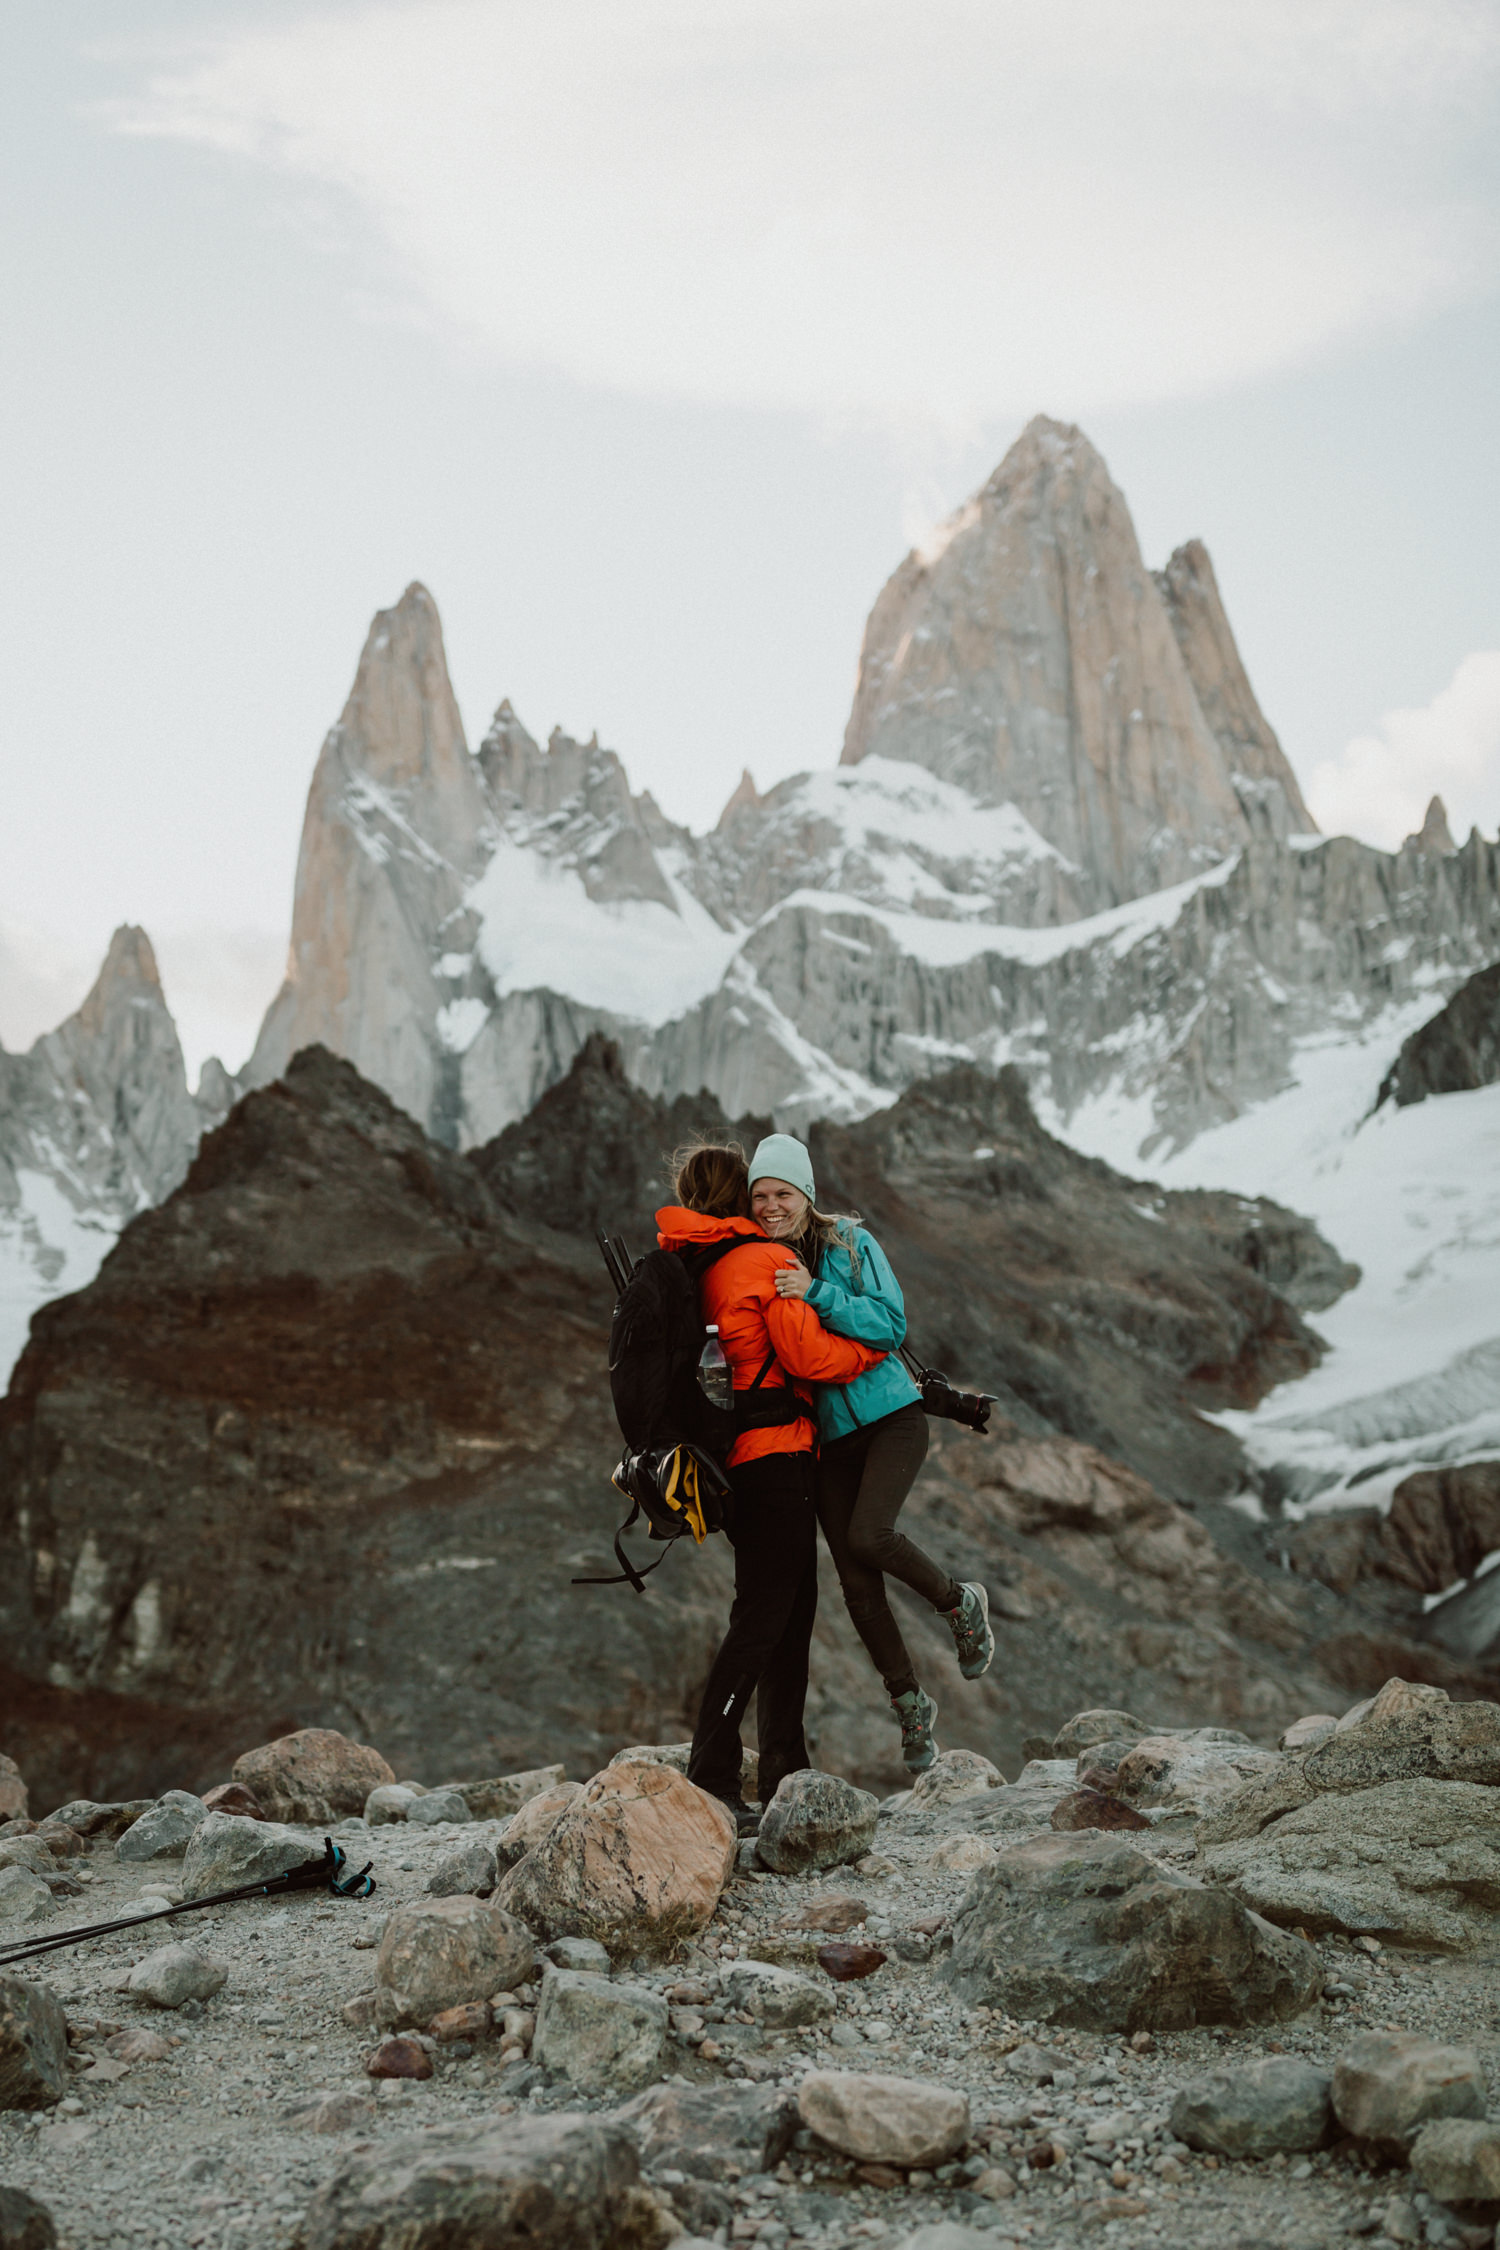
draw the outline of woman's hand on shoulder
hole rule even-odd
[[[799,1257],[789,1253],[787,1263],[779,1268],[774,1275],[774,1284],[778,1295],[784,1298],[805,1298],[812,1285],[813,1278],[809,1270]]]

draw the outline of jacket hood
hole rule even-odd
[[[666,1206],[656,1212],[659,1246],[667,1250],[702,1247],[737,1237],[751,1242],[770,1240],[761,1226],[753,1220],[735,1217],[719,1217],[693,1212],[678,1206]]]

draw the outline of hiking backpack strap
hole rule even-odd
[[[799,1420],[812,1418],[813,1410],[804,1402],[783,1369],[784,1383],[773,1390],[762,1389],[766,1376],[779,1364],[773,1346],[749,1385],[734,1394],[733,1412],[740,1432],[785,1426]]]
[[[632,1563],[622,1544],[623,1535],[643,1513],[639,1501],[633,1500],[630,1512],[615,1532],[613,1542],[615,1555],[622,1568],[618,1576],[593,1576],[573,1577],[572,1585],[589,1585],[600,1586],[630,1584],[637,1593],[645,1593],[644,1578],[660,1567],[671,1551],[671,1543],[667,1544],[654,1562],[640,1569]]]

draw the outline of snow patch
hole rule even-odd
[[[952,967],[989,955],[1037,966],[1105,942],[1119,959],[1152,933],[1172,927],[1191,898],[1201,891],[1226,884],[1238,863],[1237,854],[1200,875],[1167,889],[1073,922],[1038,928],[898,912],[878,904],[808,889],[795,890],[762,917],[759,927],[768,927],[783,911],[794,910],[873,921],[885,930],[898,950],[933,967]]]
[[[1077,874],[1076,865],[1045,840],[1014,804],[989,805],[913,763],[872,755],[853,765],[802,776],[784,785],[768,825],[769,838],[784,837],[787,854],[809,870],[807,888],[836,890],[849,901],[866,901],[902,911],[993,921],[1005,890],[1028,870],[1049,863],[1065,874]]]
[[[675,905],[647,899],[592,899],[575,867],[503,838],[469,894],[469,904],[482,921],[477,950],[500,995],[546,989],[628,1020],[658,1027],[686,1012],[719,988],[742,935],[723,928],[669,872],[666,877]]]
[[[1500,1085],[1371,1112],[1377,1088],[1402,1040],[1433,1013],[1434,1000],[1419,997],[1352,1033],[1326,1035],[1301,1043],[1288,1089],[1158,1161],[1140,1153],[1152,1126],[1150,1098],[1101,1094],[1054,1128],[1075,1147],[1165,1186],[1230,1188],[1270,1197],[1312,1218],[1340,1254],[1361,1268],[1360,1282],[1312,1322],[1331,1348],[1315,1371],[1278,1389],[1254,1411],[1221,1414],[1261,1468],[1282,1470],[1299,1505],[1387,1505],[1396,1484],[1418,1467],[1454,1463],[1500,1448]]]
[[[490,1011],[486,1001],[477,997],[467,997],[448,1002],[436,1012],[436,1027],[439,1041],[450,1052],[462,1054],[472,1045],[487,1021]]]
[[[7,1382],[27,1340],[32,1314],[57,1296],[78,1290],[91,1281],[116,1237],[118,1224],[102,1215],[78,1210],[49,1176],[25,1168],[17,1172],[20,1204],[0,1211],[0,1381]]]

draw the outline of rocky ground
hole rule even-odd
[[[20,1972],[63,2003],[70,2045],[64,2099],[0,2109],[0,2180],[47,2206],[61,2244],[368,2250],[516,2236],[441,2233],[439,2202],[476,2146],[525,2155],[545,2119],[579,2118],[596,2137],[622,2118],[631,2134],[613,2222],[580,2204],[527,2242],[896,2245],[1148,2244],[1300,2250],[1362,2236],[1372,2244],[1488,2245],[1497,2204],[1435,2201],[1411,2136],[1425,2116],[1479,2117],[1500,2098],[1500,2030],[1494,1984],[1500,1886],[1474,1856],[1445,1870],[1477,1912],[1445,1948],[1410,1941],[1432,1881],[1381,1864],[1377,1800],[1395,1786],[1492,1796],[1500,1775],[1500,1711],[1396,1685],[1341,1726],[1317,1720],[1278,1754],[1211,1730],[1152,1736],[1126,1713],[1083,1713],[1009,1786],[977,1755],[949,1752],[925,1781],[882,1806],[829,1776],[792,1777],[752,1844],[689,1829],[719,1816],[674,1770],[674,1751],[630,1753],[584,1791],[549,1771],[469,1792],[480,1809],[523,1794],[512,1816],[470,1819],[465,1798],[386,1785],[334,1830],[354,1861],[374,1860],[373,1898],[265,1897],[98,1939]],[[201,1890],[240,1853],[322,1845],[316,1825],[238,1820],[184,1796],[107,1841],[126,1814],[66,1810],[92,1837],[57,1861],[54,1882],[74,1895],[18,1907],[23,1877],[0,1868],[6,1942]],[[1215,1880],[1213,1837],[1287,1832],[1286,1800],[1341,1805],[1347,1850],[1320,1854],[1317,1896],[1259,1901],[1278,1927],[1243,1913],[1233,1880]],[[413,1945],[470,1918],[525,1946],[527,1974],[504,1993],[445,2012],[411,2000]],[[1312,2123],[1279,2113],[1254,2065],[1312,2065]],[[640,1864],[626,1907],[589,1853],[608,1814]],[[207,1997],[154,2005],[182,1988],[139,1966],[170,1941],[208,1958],[185,1981]],[[536,1961],[513,1913],[532,1898],[541,1942],[560,1920],[610,1937],[554,1936]],[[426,2217],[403,2233],[380,2203],[424,2179]],[[647,1900],[653,1805],[678,1863]],[[276,1809],[308,1809],[262,1754],[258,1784]],[[16,2069],[0,1986],[0,2098],[16,2099]],[[1382,2043],[1360,2078],[1357,2040],[1387,2029],[1441,2044]],[[882,2122],[869,2072],[909,2082]],[[0,1861],[57,1830],[14,1823]],[[663,1937],[670,1885],[689,1934]],[[431,2068],[427,2078],[368,2074],[382,2049],[386,2068]],[[849,1982],[843,1949],[875,1948]],[[1259,2135],[1270,2154],[1218,2155]]]

